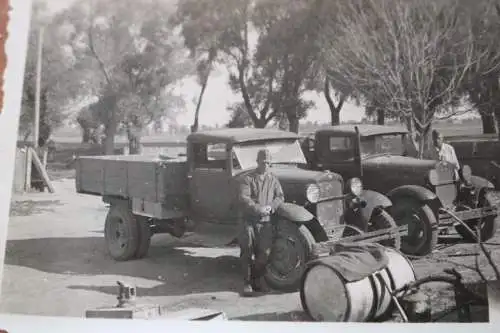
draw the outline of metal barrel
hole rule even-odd
[[[412,263],[400,252],[391,248],[384,248],[389,260],[386,267],[360,280],[348,283],[331,263],[334,255],[318,259],[310,263],[304,272],[301,283],[300,296],[303,309],[314,321],[343,322],[364,322],[376,320],[390,314],[394,309],[391,295],[386,289],[381,278],[392,291],[408,283],[417,280]]]

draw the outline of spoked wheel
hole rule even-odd
[[[374,212],[368,224],[367,232],[377,231],[380,230],[393,228],[398,227],[394,219],[388,212],[383,209],[378,209],[374,211]],[[397,233],[393,238],[379,241],[378,243],[384,246],[393,248],[400,251],[401,245],[401,236]]]
[[[351,224],[345,224],[342,229],[341,238],[342,238],[359,235],[363,234],[364,232],[363,230],[356,226]]]
[[[361,218],[351,218],[349,226],[354,226],[357,230],[345,230],[343,237],[346,237],[360,234],[370,232],[397,227],[397,225],[393,217],[384,209],[377,207],[373,212],[369,222],[365,224]],[[399,250],[401,246],[401,236],[395,234],[394,238],[379,241],[378,243],[382,245],[387,247],[391,247]]]
[[[264,277],[268,285],[273,289],[286,292],[292,292],[297,291],[300,286],[300,281],[307,262],[311,259],[312,253],[312,247],[315,242],[314,238],[308,229],[303,225],[299,226],[287,220],[279,219],[276,226],[274,241]]]
[[[108,252],[112,258],[118,261],[124,261],[139,257],[143,257],[147,252],[151,235],[149,225],[142,217],[137,218],[130,210],[126,204],[112,204],[105,220],[105,239]],[[148,228],[149,232],[145,229]]]
[[[408,225],[408,235],[401,238],[401,251],[406,254],[413,255],[426,255],[432,252],[432,251],[437,244],[438,236],[437,220],[433,212],[428,205],[411,198],[402,198],[394,201],[391,212],[397,226]]]
[[[500,217],[497,215],[493,215],[482,218],[464,222],[475,232],[479,223],[480,234],[482,242],[486,241],[492,238],[495,234],[498,228],[500,221]],[[490,207],[494,206],[494,199],[491,197],[492,193],[488,191],[482,194],[478,203],[478,207]],[[456,225],[455,229],[466,242],[476,242],[476,240],[465,227],[461,225]]]

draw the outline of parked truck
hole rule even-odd
[[[401,234],[405,234],[404,228],[398,228],[388,211],[392,203],[385,195],[365,189],[358,178],[349,179],[346,183],[338,173],[306,170],[307,163],[299,142],[299,136],[295,133],[269,129],[221,129],[192,133],[187,138],[186,157],[167,159],[140,155],[79,157],[76,164],[76,192],[84,194],[100,196],[110,207],[105,222],[105,238],[108,252],[116,260],[127,260],[143,257],[147,254],[152,234],[167,233],[179,238],[188,232],[219,237],[221,245],[234,241],[240,231],[237,194],[239,180],[257,166],[256,157],[260,149],[267,148],[272,154],[271,170],[279,179],[283,188],[286,202],[277,211],[274,217],[276,235],[265,277],[271,288],[285,291],[297,290],[304,266],[313,256],[313,245],[321,243],[330,242],[345,236],[352,240],[376,240],[388,246],[399,248]]]
[[[481,240],[486,241],[494,236],[499,224],[498,210],[494,194],[495,186],[485,178],[474,175],[469,165],[462,165],[457,175],[453,166],[447,163],[413,157],[407,138],[408,132],[405,127],[364,124],[362,125],[340,125],[323,128],[301,140],[301,144],[308,161],[309,168],[313,170],[328,170],[339,174],[346,178],[355,177],[361,178],[365,187],[386,194],[392,201],[391,213],[398,225],[408,225],[408,235],[401,239],[401,250],[407,254],[422,255],[430,254],[437,242],[439,234],[447,234],[453,227],[466,241],[476,241],[472,232],[479,226]]]

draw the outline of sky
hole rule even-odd
[[[226,108],[229,105],[242,100],[240,95],[235,95],[230,89],[228,85],[228,71],[221,67],[215,73],[211,74],[207,88],[205,92],[201,107],[199,119],[201,125],[213,126],[216,125],[223,125],[228,122],[230,115]],[[194,78],[190,78],[184,80],[177,85],[176,90],[181,91],[186,98],[186,112],[177,117],[177,122],[181,125],[189,125],[193,122],[196,105],[192,100],[197,100],[201,88]],[[316,103],[316,107],[309,110],[308,115],[304,121],[317,121],[321,123],[330,122],[330,113],[328,105],[323,95],[311,92],[304,95],[305,98]],[[358,107],[351,103],[345,103],[340,115],[341,121],[360,120],[364,114],[363,108]],[[52,12],[57,12],[69,6],[75,0],[46,0]],[[120,1],[118,0],[109,0],[112,1]]]

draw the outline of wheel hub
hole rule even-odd
[[[114,232],[110,233],[113,235],[112,239],[113,245],[118,247],[123,248],[126,246],[127,242],[127,234],[126,229],[122,220],[120,219],[116,219],[113,224],[113,226]]]
[[[422,226],[423,222],[419,214],[413,210],[413,212],[403,213],[403,218],[400,220],[403,221],[403,225],[408,225],[408,235],[403,237],[404,241],[412,246],[420,246],[425,240],[425,233]]]

